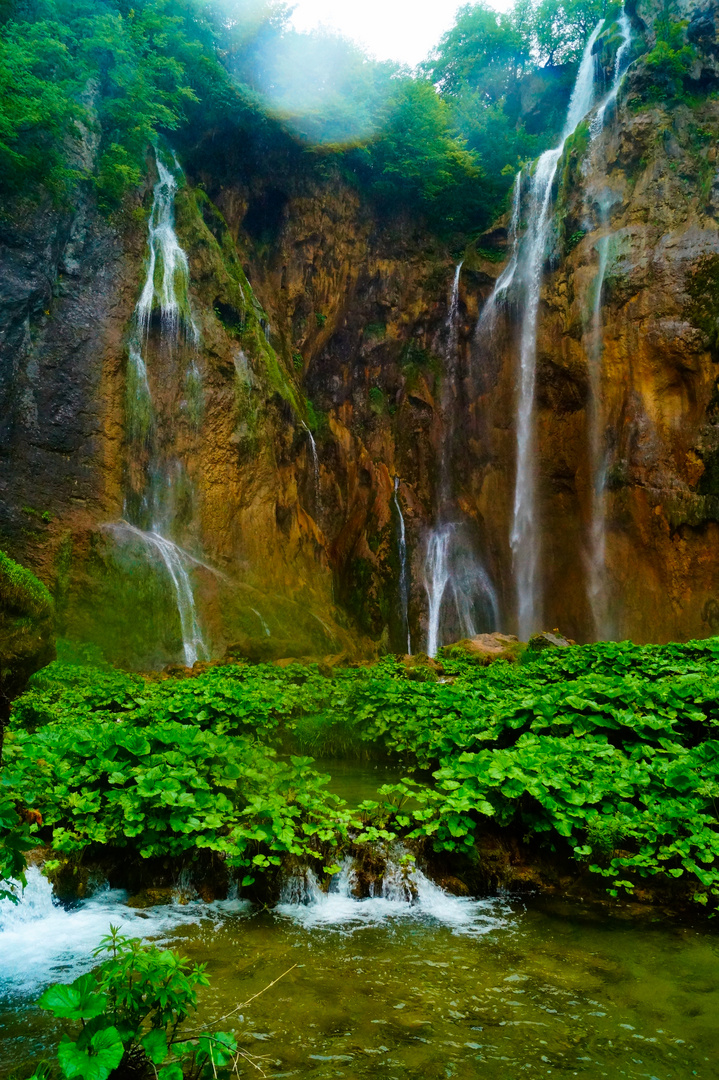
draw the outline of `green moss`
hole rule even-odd
[[[9,701],[23,689],[30,675],[54,658],[54,604],[48,589],[28,570],[0,551],[0,748],[2,726],[6,718]]]
[[[53,600],[47,588],[31,571],[17,563],[0,550],[0,601],[3,610],[15,611],[36,618],[45,618],[53,611]]]
[[[368,396],[370,410],[377,416],[382,416],[387,415],[388,409],[387,394],[380,388],[375,386],[370,388]]]

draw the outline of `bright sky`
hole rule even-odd
[[[453,24],[456,11],[466,0],[297,0],[292,22],[297,31],[307,31],[322,25],[337,31],[360,44],[379,60],[391,59],[414,66],[424,58],[446,30]],[[511,0],[494,0],[493,6],[501,11],[509,7]]]

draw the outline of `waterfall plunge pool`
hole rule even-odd
[[[263,1072],[271,1078],[426,1080],[516,1080],[546,1076],[646,1080],[684,1080],[719,1076],[719,940],[713,933],[663,922],[637,924],[596,914],[597,910],[540,898],[493,897],[481,899],[450,896],[418,871],[406,871],[398,860],[387,870],[380,894],[362,900],[355,897],[349,862],[324,895],[310,878],[288,880],[280,904],[262,911],[243,901],[173,903],[139,910],[128,905],[125,892],[105,889],[68,909],[53,903],[49,883],[33,868],[22,904],[0,904],[0,1078],[28,1075],[39,1058],[52,1059],[63,1028],[34,1004],[43,989],[53,981],[69,981],[93,966],[92,952],[111,923],[127,934],[161,943],[207,965],[211,986],[200,991],[198,1026],[221,1017],[292,968],[280,982],[251,1003],[234,1022],[240,1044],[262,1059]],[[317,765],[333,774],[333,787],[351,803],[372,797],[377,785],[395,779],[393,766],[323,761]]]

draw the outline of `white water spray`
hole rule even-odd
[[[400,605],[403,629],[406,634],[407,646],[407,654],[411,656],[411,637],[409,623],[409,596],[410,586],[405,523],[399,498],[400,478],[396,476],[394,480],[394,489],[393,500],[397,511],[399,524],[398,535],[398,549],[400,572],[399,583]]]
[[[519,381],[517,399],[517,452],[515,490],[510,545],[512,551],[516,587],[519,637],[525,641],[541,622],[541,593],[538,571],[540,556],[540,531],[536,500],[536,424],[535,403],[537,324],[544,265],[552,221],[550,210],[553,183],[566,141],[591,108],[595,92],[595,59],[592,49],[604,23],[602,19],[587,41],[576,79],[561,140],[558,146],[541,155],[536,165],[530,191],[529,227],[520,250],[517,266],[525,293],[520,343]]]
[[[439,636],[441,609],[450,576],[449,563],[449,546],[453,525],[447,525],[435,529],[429,536],[425,564],[425,588],[428,599],[428,623],[427,654],[431,657],[435,657],[439,646]]]
[[[596,139],[604,126],[607,109],[616,102],[620,86],[625,73],[631,45],[631,22],[624,8],[617,21],[623,41],[616,51],[612,83],[609,91],[600,104],[590,124],[590,134],[592,141]]]
[[[322,891],[312,870],[285,883],[281,901],[275,910],[277,914],[311,930],[328,929],[348,934],[365,927],[375,927],[401,920],[443,925],[456,934],[478,936],[507,925],[510,906],[496,898],[480,900],[452,896],[428,879],[400,846],[390,854],[381,882],[370,897],[359,898],[356,893],[356,874],[351,860],[345,860],[340,873],[331,880],[329,892]]]
[[[27,885],[18,904],[0,900],[0,967],[2,996],[23,999],[36,998],[44,987],[54,982],[69,982],[99,964],[93,952],[112,925],[119,926],[121,934],[160,942],[177,927],[206,920],[219,921],[223,916],[246,913],[250,907],[246,901],[230,900],[206,904],[199,901],[168,904],[139,910],[126,906],[127,892],[101,887],[89,898],[66,908],[54,900],[50,883],[35,866],[27,871]]]

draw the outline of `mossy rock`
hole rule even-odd
[[[438,656],[449,659],[465,659],[473,660],[481,665],[487,665],[497,660],[502,660],[512,663],[517,662],[526,650],[528,645],[518,640],[514,635],[507,635],[496,632],[476,635],[475,637],[461,640],[440,650]]]
[[[0,551],[0,724],[9,710],[9,702],[20,693],[33,673],[53,660],[55,656],[54,629],[54,605],[48,589],[30,572]]]

